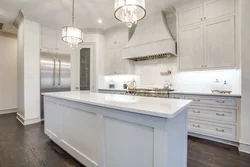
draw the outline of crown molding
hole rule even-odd
[[[17,29],[21,23],[24,19],[24,15],[22,10],[20,10],[13,24]]]

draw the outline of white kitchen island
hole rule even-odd
[[[83,164],[87,167],[187,167],[187,109],[188,105],[191,101],[187,100],[155,98],[121,95],[117,95],[83,92],[61,92],[57,93],[45,93],[44,103],[45,111],[45,133],[56,143]]]

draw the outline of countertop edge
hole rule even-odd
[[[76,99],[72,98],[65,97],[54,95],[52,95],[48,93],[42,93],[42,95],[59,99],[67,100],[76,102],[88,104],[97,106],[102,107],[113,109],[120,110],[132,113],[145,115],[150,116],[158,117],[168,119],[174,118],[176,116],[182,111],[189,106],[192,101],[193,100],[184,100],[189,102],[179,109],[174,113],[172,114],[168,114],[156,113],[152,111],[143,110],[127,108],[125,107],[120,107],[109,105],[103,104],[92,102],[81,100]]]
[[[234,97],[241,98],[241,94],[222,94],[212,93],[198,92],[183,92],[179,91],[181,92],[175,91],[171,91],[173,92],[169,92],[169,94],[179,94],[194,95],[199,95],[210,96],[214,96],[229,97]]]

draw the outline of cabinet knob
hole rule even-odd
[[[201,65],[202,68],[205,66]]]
[[[203,18],[201,18],[201,21],[203,21]]]
[[[206,17],[204,17],[204,20],[206,20]]]
[[[204,66],[207,67],[207,65]]]

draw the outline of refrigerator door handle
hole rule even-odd
[[[61,60],[58,60],[59,64],[59,68],[58,79],[58,85],[61,85]]]
[[[53,59],[54,66],[53,69],[53,85],[55,85],[55,69],[56,67],[55,66],[56,62],[55,61],[57,60]]]

